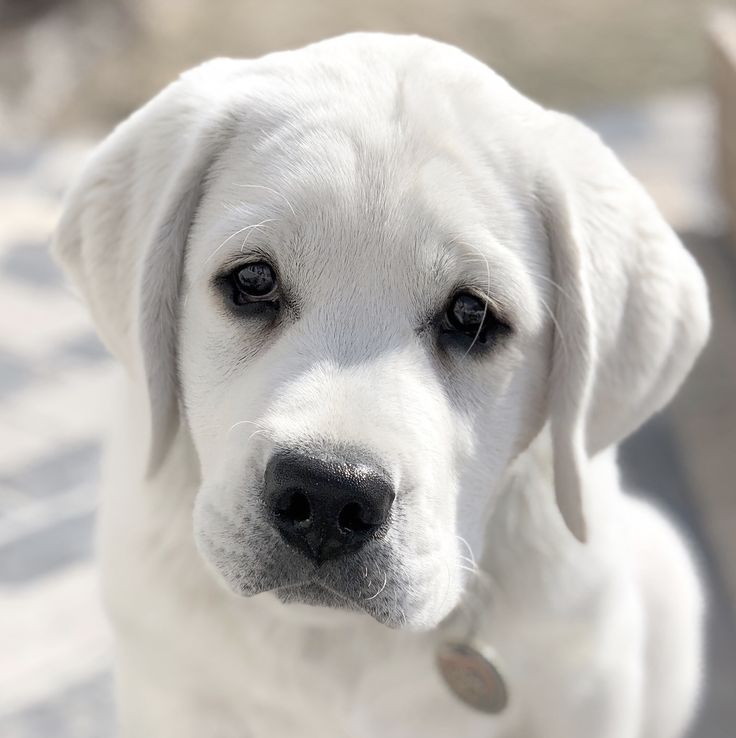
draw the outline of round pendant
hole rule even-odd
[[[446,642],[438,646],[436,657],[438,669],[452,692],[467,705],[483,713],[496,714],[502,711],[507,705],[508,697],[505,682],[496,668],[490,655],[483,650],[468,643]]]

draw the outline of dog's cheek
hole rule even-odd
[[[547,343],[540,341],[539,345],[519,345],[511,347],[498,361],[492,361],[459,391],[461,397],[453,412],[454,465],[458,490],[458,535],[462,537],[476,559],[481,555],[486,525],[493,513],[497,500],[499,486],[509,466],[520,452],[526,449],[542,428],[545,416],[546,375],[548,371]]]
[[[200,556],[212,574],[230,590],[237,594],[248,595],[253,593],[254,585],[261,577],[261,566],[254,547],[246,544],[246,531],[253,528],[253,513],[246,499],[234,494],[232,485],[221,482],[203,484],[197,494],[195,501],[192,520],[194,541]]]
[[[448,548],[438,548],[431,562],[425,561],[413,571],[410,567],[405,573],[407,581],[402,609],[405,616],[405,627],[410,630],[421,631],[436,627],[457,605],[462,594],[463,582],[462,572],[457,568],[455,554]]]
[[[254,428],[245,421],[258,416],[258,406],[262,403],[265,392],[261,388],[265,370],[263,357],[248,346],[247,337],[238,335],[226,326],[217,325],[208,330],[196,323],[181,336],[179,363],[180,389],[187,422],[199,456],[204,477],[215,473],[218,466],[229,461],[232,456],[242,457]]]

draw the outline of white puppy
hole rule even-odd
[[[531,103],[479,62],[454,48],[417,37],[356,34],[251,61],[217,59],[187,73],[117,128],[95,152],[69,196],[54,248],[88,302],[102,338],[126,369],[127,381],[105,470],[100,545],[106,603],[116,630],[121,735],[138,738],[376,738],[673,738],[683,734],[697,701],[700,677],[702,596],[692,562],[678,534],[658,512],[621,492],[613,446],[671,399],[709,333],[706,290],[700,271],[648,198],[593,133],[574,120]],[[445,684],[435,660],[436,648],[454,639],[442,662],[457,695]]]

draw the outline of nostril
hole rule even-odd
[[[310,503],[306,494],[300,490],[294,490],[287,493],[281,497],[276,508],[276,512],[277,516],[294,524],[304,523],[310,520],[312,512]]]
[[[361,505],[357,502],[351,502],[344,506],[340,512],[338,518],[338,523],[340,528],[343,532],[356,533],[364,533],[372,531],[377,525],[365,520],[365,514]]]
[[[385,471],[361,452],[358,461],[330,455],[309,456],[287,451],[278,451],[273,454],[265,469],[262,499],[268,521],[286,543],[319,565],[324,561],[357,551],[367,542],[384,534],[388,527],[389,515],[395,496],[391,479]]]

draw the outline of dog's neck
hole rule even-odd
[[[505,708],[511,687],[507,680],[502,652],[512,638],[503,630],[510,623],[518,619],[508,616],[508,610],[545,619],[551,607],[561,614],[572,603],[580,602],[584,597],[581,583],[587,588],[598,574],[591,568],[588,550],[575,539],[565,526],[555,503],[552,448],[549,435],[545,430],[510,466],[502,482],[495,507],[488,522],[483,555],[467,585],[461,601],[450,616],[437,628],[435,640],[437,652],[436,664],[449,689],[470,707],[488,713],[497,713]],[[595,477],[601,475],[596,466],[605,466],[609,475],[614,454],[608,454],[590,466],[590,484],[595,487]],[[606,490],[598,492],[604,497],[591,503],[593,515],[605,500]],[[575,617],[573,609],[570,620],[574,627]],[[593,527],[599,534],[600,526]]]
[[[486,528],[483,554],[479,563],[479,578],[487,577],[498,594],[518,607],[534,607],[537,602],[570,601],[571,591],[595,588],[591,580],[606,570],[605,563],[601,561],[602,552],[609,551],[610,536],[619,535],[617,505],[620,489],[615,447],[606,450],[590,460],[584,471],[584,502],[590,540],[584,544],[578,542],[566,527],[555,501],[553,458],[549,433],[545,430],[509,467],[503,480],[497,502]]]

